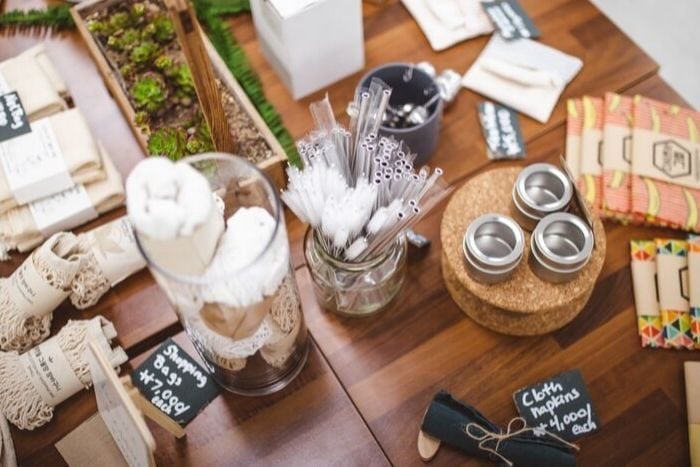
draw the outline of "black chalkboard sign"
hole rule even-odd
[[[526,153],[525,146],[517,114],[510,108],[487,101],[479,104],[479,117],[483,133],[488,149],[488,155],[490,159],[519,159],[524,157]]]
[[[167,339],[143,364],[134,370],[131,376],[133,383],[142,395],[172,419],[183,426],[187,424],[219,394],[220,389],[210,374],[171,339]]]
[[[24,134],[31,132],[31,128],[27,116],[17,92],[10,92],[0,96],[0,142],[11,139]]]
[[[572,440],[597,430],[600,424],[584,381],[579,370],[571,370],[555,376],[543,382],[519,390],[514,393],[514,401],[519,413],[526,421],[528,426],[540,428],[559,435],[568,440]]]
[[[540,32],[531,19],[520,5],[517,0],[495,0],[481,2],[483,8],[503,38],[509,40],[524,38],[534,39],[540,36]]]

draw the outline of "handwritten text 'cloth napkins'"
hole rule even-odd
[[[460,42],[481,35],[491,33],[493,29],[493,25],[483,9],[479,0],[402,0],[403,4],[409,11],[421,28],[433,49],[437,51],[443,50]]]
[[[498,35],[493,36],[478,58],[464,76],[462,82],[463,86],[517,110],[543,123],[548,120],[555,105],[565,87],[581,69],[583,62],[578,58],[564,53],[556,49],[528,39],[506,41]]]

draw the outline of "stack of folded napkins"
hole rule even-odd
[[[83,116],[77,108],[69,109],[66,101],[68,97],[67,88],[54,68],[41,44],[0,64],[0,95],[10,92],[17,92],[31,125],[31,132],[0,142],[0,259],[4,259],[11,250],[27,251],[37,246],[46,238],[56,232],[73,228],[123,203],[124,199],[122,180],[104,149],[94,138]]]
[[[591,207],[605,217],[622,221],[670,227],[700,233],[699,209],[700,199],[700,169],[697,163],[697,156],[700,151],[700,113],[640,96],[630,97],[607,92],[604,98],[588,97],[568,100],[566,156],[569,167],[577,179],[580,188]]]
[[[479,0],[401,0],[415,19],[425,34],[432,48],[437,51],[445,49],[462,41],[481,35],[491,33],[494,29],[490,20],[483,9]]]
[[[463,77],[462,84],[465,87],[514,109],[543,123],[547,121],[563,90],[579,71],[583,64],[581,60],[553,48],[529,39],[522,39],[507,41],[495,33],[480,55]]]
[[[687,241],[683,240],[658,238],[653,240],[635,240],[631,242],[631,264],[635,303],[639,333],[643,347],[686,349],[700,349],[700,237],[691,235]]]

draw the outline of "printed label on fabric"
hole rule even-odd
[[[132,228],[126,216],[95,229],[87,234],[87,238],[92,251],[102,272],[112,286],[120,282],[135,272],[145,267],[145,261],[139,251],[137,246]]]
[[[483,8],[503,38],[509,40],[524,38],[529,38],[533,39],[540,36],[540,32],[531,19],[516,0],[494,0],[496,1],[480,2]]]
[[[27,318],[35,316],[40,316],[51,312],[68,296],[69,292],[56,289],[46,282],[38,272],[30,255],[10,277],[8,290],[10,298],[16,307],[21,316]]]
[[[700,189],[700,144],[666,134],[655,133],[649,130],[635,128],[633,136],[634,147],[633,152],[632,172],[637,175],[644,176],[693,189]]]
[[[38,230],[46,237],[58,232],[71,229],[98,217],[98,213],[94,208],[90,199],[83,185],[78,185],[59,193],[33,202],[28,206]]]
[[[60,347],[58,339],[54,337],[18,357],[19,361],[24,370],[26,375],[44,402],[51,407],[59,404],[81,390],[84,386],[74,373],[66,357]]]
[[[10,92],[4,94],[0,93],[0,142],[8,140],[28,133],[32,131],[24,108],[17,92]]]
[[[48,119],[42,119],[31,124],[31,132],[0,143],[0,161],[11,191],[18,204],[26,204],[68,189],[74,185],[52,128]]]

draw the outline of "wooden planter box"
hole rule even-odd
[[[143,150],[147,153],[147,136],[135,123],[134,118],[136,112],[120,83],[118,71],[113,69],[102,52],[100,47],[87,27],[85,18],[92,13],[109,7],[124,0],[88,0],[80,3],[71,9],[71,13],[78,30],[85,42],[111,94],[115,99],[127,119]],[[242,109],[247,113],[273,153],[272,157],[259,163],[258,167],[266,172],[278,188],[284,188],[286,184],[286,177],[285,170],[287,163],[287,155],[260,115],[212,45],[205,35],[204,42],[214,71],[220,81],[237,101]]]

